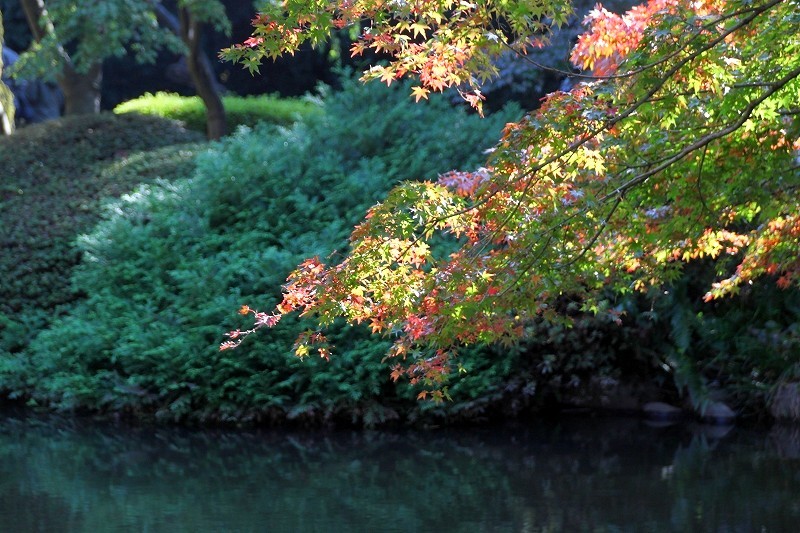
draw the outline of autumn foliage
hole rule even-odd
[[[800,217],[798,156],[800,128],[800,2],[793,0],[652,0],[619,16],[598,5],[586,19],[587,28],[570,57],[580,72],[571,91],[548,94],[538,109],[507,128],[482,169],[475,172],[451,172],[431,181],[400,184],[370,210],[352,234],[349,254],[329,264],[316,257],[303,262],[289,277],[282,302],[272,313],[255,312],[255,331],[293,312],[316,316],[322,328],[339,318],[369,325],[373,332],[396,339],[390,355],[399,358],[393,377],[404,375],[434,387],[450,372],[452,350],[461,345],[517,339],[531,316],[559,319],[553,302],[565,296],[598,313],[619,313],[599,298],[600,291],[644,291],[675,279],[687,260],[715,257],[719,276],[706,295],[707,300],[729,295],[760,276],[773,276],[781,287],[800,284]],[[254,70],[260,60],[296,50],[304,41],[319,42],[333,29],[356,24],[361,34],[351,52],[378,51],[386,60],[365,72],[364,78],[391,81],[408,75],[418,80],[414,98],[453,87],[476,108],[481,106],[480,82],[495,74],[491,60],[508,48],[524,55],[529,46],[545,46],[549,33],[573,13],[568,2],[422,0],[386,3],[380,0],[350,0],[331,3],[288,0],[254,19],[254,37],[224,53]],[[313,332],[298,340],[299,356],[315,343],[326,358],[330,349],[321,333]],[[236,332],[223,348],[235,346],[243,336]]]

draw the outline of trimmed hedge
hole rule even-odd
[[[23,128],[10,137],[0,138],[0,168],[3,178],[0,188],[0,343],[0,350],[18,351],[28,343],[31,328],[41,328],[41,317],[50,317],[79,296],[70,283],[71,271],[82,255],[73,245],[80,232],[88,231],[100,217],[100,205],[104,198],[117,196],[141,183],[191,173],[193,155],[200,151],[202,135],[185,129],[177,122],[155,117],[128,115],[99,114],[69,117]],[[141,151],[155,150],[144,157]]]
[[[319,105],[308,99],[296,98],[282,98],[268,95],[243,97],[233,96],[224,96],[223,101],[228,123],[228,130],[232,132],[242,125],[252,127],[261,122],[280,125],[289,125],[298,120],[319,112]],[[201,132],[206,132],[206,109],[198,96],[186,97],[171,93],[159,92],[155,94],[147,94],[119,105],[114,109],[114,113],[120,114],[135,113],[158,116],[181,121],[190,129]]]

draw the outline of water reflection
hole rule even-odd
[[[637,420],[569,420],[554,424],[487,430],[378,433],[254,431],[195,431],[90,423],[80,420],[7,416],[0,420],[0,531],[192,531],[471,531],[794,531],[800,520],[800,464],[797,453],[800,430],[757,434],[735,429],[726,436],[682,427],[652,428]]]

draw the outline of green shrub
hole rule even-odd
[[[345,248],[350,231],[369,206],[399,179],[435,178],[437,172],[477,166],[484,157],[480,149],[491,145],[514,110],[482,119],[437,100],[417,106],[408,96],[408,86],[390,90],[376,84],[365,86],[351,82],[343,92],[327,96],[323,113],[285,130],[266,125],[238,132],[199,156],[193,178],[143,186],[109,207],[102,222],[79,242],[86,259],[73,276],[74,285],[89,297],[36,338],[18,369],[18,394],[30,394],[35,401],[63,408],[87,408],[151,415],[170,420],[225,421],[271,420],[320,421],[335,419],[370,425],[398,417],[398,406],[416,406],[409,386],[392,384],[383,358],[389,345],[356,328],[334,328],[330,335],[336,354],[329,363],[313,356],[302,362],[293,355],[291,345],[306,322],[288,318],[275,328],[255,336],[236,350],[218,351],[223,332],[247,323],[234,312],[243,302],[267,310],[276,303],[287,274],[301,260],[315,254],[325,257]]]
[[[198,141],[203,137],[184,129],[178,123],[154,117],[132,116],[116,117],[112,113],[65,118],[24,128],[12,136],[0,139],[0,168],[4,177],[0,187],[0,288],[0,317],[6,314],[6,322],[29,310],[36,309],[49,313],[76,298],[69,281],[71,268],[77,263],[80,254],[73,245],[77,235],[88,230],[98,219],[102,198],[118,195],[139,183],[188,173],[191,167],[190,159],[199,146],[185,144]],[[158,148],[173,145],[155,152],[147,159],[139,152]]]
[[[228,123],[228,130],[232,132],[240,125],[252,127],[261,122],[282,125],[289,125],[299,119],[305,118],[319,111],[318,105],[308,99],[294,98],[280,98],[268,95],[247,97],[229,96],[222,97]],[[158,92],[154,95],[149,93],[118,105],[113,112],[119,114],[135,113],[157,116],[182,121],[190,129],[201,132],[206,132],[206,109],[198,96],[186,97],[171,93]]]

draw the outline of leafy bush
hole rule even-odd
[[[0,187],[0,285],[0,350],[18,351],[28,343],[31,327],[41,327],[43,316],[49,316],[77,297],[70,284],[70,272],[81,256],[73,246],[77,235],[88,230],[98,220],[101,200],[109,196],[116,196],[140,183],[163,177],[187,174],[190,170],[192,157],[199,145],[186,143],[199,141],[203,136],[186,130],[175,122],[153,117],[131,116],[119,117],[109,114],[65,118],[21,129],[15,135],[0,139],[0,168],[4,177]],[[141,151],[154,150],[150,155],[144,156]]]
[[[398,417],[398,405],[416,405],[408,385],[393,386],[383,357],[389,345],[358,329],[342,328],[330,335],[336,354],[329,363],[312,356],[303,362],[292,354],[292,342],[307,323],[287,321],[231,351],[218,351],[222,332],[244,324],[234,311],[245,302],[266,309],[275,304],[286,275],[303,258],[316,254],[324,257],[346,247],[349,232],[368,207],[399,179],[435,178],[437,172],[476,166],[485,157],[478,148],[490,146],[515,109],[481,120],[439,100],[415,105],[408,97],[408,88],[393,89],[347,82],[344,91],[326,97],[323,113],[285,130],[266,125],[237,132],[197,158],[197,172],[189,179],[145,185],[108,207],[103,221],[79,242],[86,259],[73,276],[74,285],[89,297],[36,338],[26,356],[17,363],[18,394],[28,393],[36,401],[64,408],[87,408],[147,414],[170,420],[224,421],[273,420],[317,421],[337,419],[370,425]]]
[[[297,120],[318,112],[318,105],[310,100],[298,98],[280,98],[268,95],[243,97],[233,96],[223,96],[223,104],[226,111],[229,131],[234,131],[239,125],[254,126],[260,122],[264,122],[281,125],[289,125]],[[155,94],[150,93],[118,105],[113,112],[119,114],[135,113],[157,116],[182,121],[190,129],[201,132],[206,132],[206,109],[198,96],[186,97],[171,93],[159,92]]]

